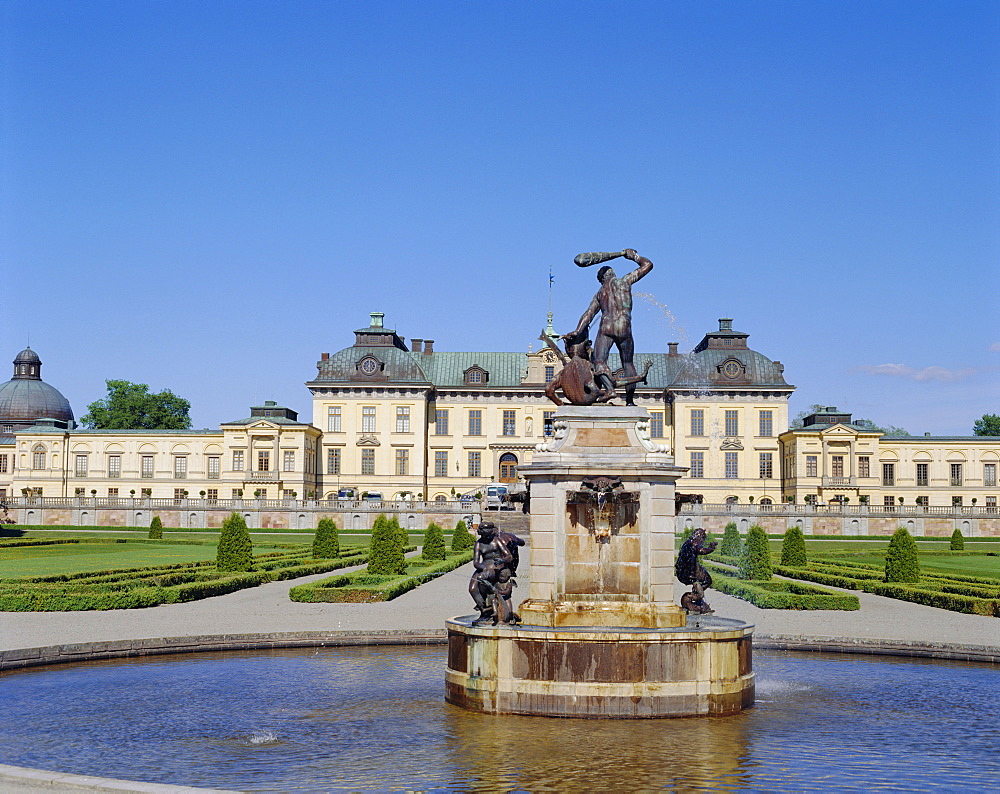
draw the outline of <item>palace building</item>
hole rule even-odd
[[[315,375],[305,383],[312,396],[312,422],[300,422],[296,411],[269,401],[251,408],[249,417],[222,423],[217,430],[163,431],[84,430],[76,427],[69,401],[41,379],[41,360],[30,348],[15,356],[13,379],[0,387],[0,497],[187,500],[327,501],[341,494],[414,502],[444,502],[481,493],[492,483],[519,484],[519,467],[531,462],[535,448],[554,432],[555,406],[543,392],[562,367],[558,356],[541,339],[522,352],[438,352],[430,338],[405,338],[384,324],[384,314],[375,311],[346,348],[320,355]],[[706,504],[850,503],[996,507],[1000,437],[884,437],[832,408],[807,418],[804,428],[789,430],[788,401],[795,387],[786,382],[782,364],[749,347],[749,337],[725,318],[691,350],[683,353],[671,342],[666,352],[636,353],[637,369],[650,362],[647,380],[636,390],[636,404],[649,410],[648,436],[670,449],[686,472],[677,485],[681,493],[700,494]],[[545,334],[555,343],[550,317]]]

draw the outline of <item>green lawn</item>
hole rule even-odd
[[[111,543],[93,544],[81,543],[31,547],[0,548],[0,579],[138,567],[210,560],[216,557],[216,547],[207,545],[141,544]]]
[[[919,554],[919,550],[926,548],[922,544],[917,546],[921,572],[947,575],[959,575],[1000,579],[1000,557],[948,555],[931,555]],[[810,561],[820,562],[824,560],[834,563],[843,561],[862,563],[882,567],[885,562],[885,550],[888,544],[883,542],[880,548],[869,553],[851,557],[834,556],[824,557],[822,550],[818,551],[810,546],[807,540],[807,554]],[[967,542],[965,550],[970,550]],[[780,559],[780,555],[776,555],[775,560]]]

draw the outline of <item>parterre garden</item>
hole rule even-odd
[[[735,524],[728,525],[719,547],[704,565],[713,574],[713,587],[764,608],[803,609],[859,609],[857,596],[829,590],[821,586],[855,590],[959,612],[1000,617],[1000,551],[987,550],[992,544],[978,542],[976,550],[966,550],[961,533],[956,530],[946,548],[931,548],[927,542],[923,550],[904,528],[899,528],[888,543],[819,542],[810,544],[809,555],[801,531],[794,527],[785,533],[779,552],[771,548],[761,527],[751,527],[745,539],[739,536]]]

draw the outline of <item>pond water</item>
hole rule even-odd
[[[174,784],[253,790],[651,790],[758,790],[774,791],[995,789],[1000,781],[1000,667],[880,657],[756,651],[757,706],[732,717],[637,721],[590,721],[473,714],[443,702],[444,648],[386,646],[157,657],[9,672],[0,676],[0,762],[68,772]]]

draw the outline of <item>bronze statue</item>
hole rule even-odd
[[[607,402],[615,396],[615,388],[620,385],[628,385],[645,381],[652,362],[647,360],[642,374],[630,378],[616,379],[611,375],[604,379],[602,384],[598,384],[594,365],[591,360],[592,347],[589,339],[574,343],[567,339],[565,343],[569,358],[560,351],[549,336],[543,331],[539,338],[553,350],[563,365],[562,370],[546,385],[545,393],[548,398],[557,405],[565,404],[556,393],[559,389],[569,403],[575,405],[588,405]]]
[[[492,522],[484,521],[478,527],[479,537],[475,545],[473,563],[476,570],[470,580],[469,591],[480,614],[474,625],[492,619],[494,626],[499,622],[510,624],[519,622],[519,618],[511,607],[510,600],[519,559],[518,547],[524,545],[524,540],[511,533],[500,532]]]
[[[707,537],[704,529],[698,527],[682,545],[675,564],[675,574],[681,583],[693,586],[691,591],[683,594],[680,605],[690,613],[701,614],[710,614],[714,612],[704,600],[704,590],[712,585],[712,579],[709,573],[700,563],[699,556],[710,554],[717,546],[716,542],[706,543]]]
[[[601,253],[581,254],[574,259],[578,266],[586,267],[619,257],[624,257],[637,263],[639,267],[619,279],[611,267],[606,265],[599,269],[597,276],[601,286],[580,320],[576,329],[563,337],[570,344],[580,344],[586,339],[589,325],[600,311],[601,321],[594,345],[592,357],[595,380],[601,392],[614,391],[615,381],[608,365],[608,356],[613,345],[618,348],[625,377],[626,389],[626,405],[634,405],[634,396],[637,373],[633,362],[634,346],[631,324],[632,297],[631,286],[651,271],[654,265],[651,261],[638,255],[634,248],[615,253]]]

